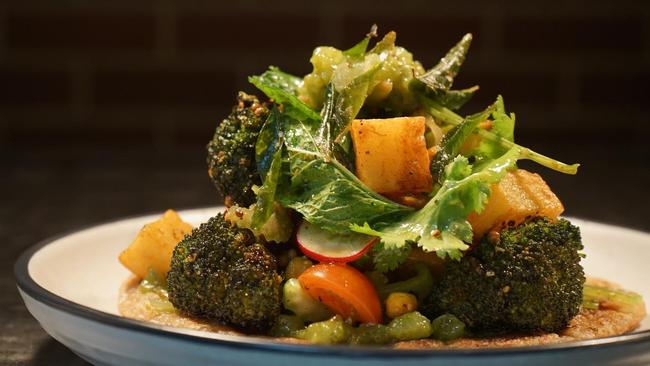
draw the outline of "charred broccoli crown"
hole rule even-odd
[[[252,189],[252,185],[261,185],[261,180],[255,165],[255,145],[259,132],[269,113],[267,106],[259,101],[257,97],[240,92],[237,99],[238,103],[227,118],[222,121],[216,129],[213,139],[207,145],[207,161],[209,169],[209,175],[228,206],[235,204],[246,207],[255,202],[256,198]]]
[[[475,331],[557,331],[565,327],[572,318],[578,313],[582,299],[582,290],[585,279],[579,252],[583,247],[579,229],[563,218],[555,222],[540,218],[522,224],[516,227],[503,230],[498,237],[485,238],[459,262],[452,262],[447,265],[442,279],[434,288],[430,301],[432,313],[452,313]]]
[[[224,218],[222,214],[218,214],[183,239],[175,248],[167,281],[169,299],[176,308],[192,316],[215,320],[251,331],[262,331],[271,326],[281,311],[280,285],[281,279],[276,269],[276,260],[264,246],[255,242],[255,238],[250,231],[232,226]]]

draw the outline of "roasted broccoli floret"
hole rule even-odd
[[[444,313],[452,313],[473,330],[494,332],[507,331],[557,331],[565,327],[578,312],[582,301],[582,290],[585,279],[583,269],[580,264],[582,244],[579,229],[566,220],[560,219],[554,222],[541,218],[526,222],[516,227],[503,230],[498,236],[494,235],[485,238],[459,262],[451,262],[447,264],[441,281],[435,285],[429,300],[429,314],[431,318]]]
[[[258,173],[255,162],[255,145],[259,132],[269,113],[267,106],[259,101],[257,97],[240,92],[237,99],[238,103],[233,109],[231,114],[219,124],[212,139],[207,146],[207,153],[208,172],[217,189],[224,199],[227,206],[235,204],[243,207],[247,207],[255,202],[256,198],[252,189],[253,185],[261,185],[261,179]]]
[[[218,214],[185,237],[175,248],[167,281],[169,299],[174,307],[189,315],[228,324],[249,331],[264,331],[273,325],[281,310],[281,277],[278,273],[275,259],[262,244],[257,243],[253,234],[248,230],[238,228],[225,221],[222,214]]]

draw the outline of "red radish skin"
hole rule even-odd
[[[355,261],[364,255],[374,244],[377,238],[370,236],[358,234],[344,235],[336,235],[325,231],[303,220],[298,229],[296,235],[296,242],[301,251],[308,257],[319,262],[330,263],[345,263]]]

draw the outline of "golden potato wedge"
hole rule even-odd
[[[429,157],[424,136],[425,126],[425,117],[399,117],[401,118],[353,120],[351,127],[351,132],[356,158],[356,173],[360,180],[376,192],[384,194],[399,193],[421,193],[431,191],[433,181],[429,167]]]
[[[174,248],[185,236],[191,233],[192,229],[191,225],[185,223],[175,211],[168,209],[160,219],[144,226],[129,247],[122,252],[119,257],[120,262],[135,275],[140,278],[144,278],[151,267],[159,276],[165,276],[170,269],[171,260]]]
[[[519,169],[509,173],[498,183],[491,186],[491,192],[486,205],[480,214],[474,213],[469,215],[468,220],[472,226],[474,233],[474,239],[479,238],[491,230],[500,230],[506,226],[514,226],[531,217],[541,216],[556,219],[563,211],[563,205],[539,175]]]
[[[526,191],[528,195],[537,205],[539,209],[538,216],[553,218],[558,217],[564,210],[562,203],[539,174],[529,172],[525,170],[519,169],[514,172],[521,187]]]

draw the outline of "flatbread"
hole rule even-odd
[[[632,331],[637,328],[646,315],[645,304],[641,303],[632,313],[625,313],[614,310],[605,309],[591,310],[582,308],[578,315],[572,319],[567,328],[557,333],[543,333],[531,335],[510,335],[487,338],[463,338],[447,343],[431,339],[401,342],[394,344],[395,348],[406,349],[492,348],[526,346],[558,343],[620,335]],[[619,285],[600,279],[588,278],[587,284],[614,289],[620,289]]]
[[[625,313],[614,310],[604,309],[595,310],[581,309],[580,313],[572,320],[567,328],[557,333],[546,333],[521,335],[516,334],[487,338],[463,338],[447,343],[431,339],[399,342],[392,346],[396,349],[439,349],[462,348],[492,348],[526,346],[557,343],[619,335],[629,332],[637,328],[642,320],[646,315],[645,304],[641,303],[632,313]],[[245,335],[229,327],[215,324],[173,313],[163,313],[151,307],[150,303],[157,295],[138,291],[138,279],[131,278],[123,284],[120,291],[119,310],[122,315],[129,318],[175,327],[226,334]],[[589,278],[586,283],[598,286],[616,289],[621,287],[605,280]],[[268,338],[276,342],[305,343],[300,340],[291,338]]]

